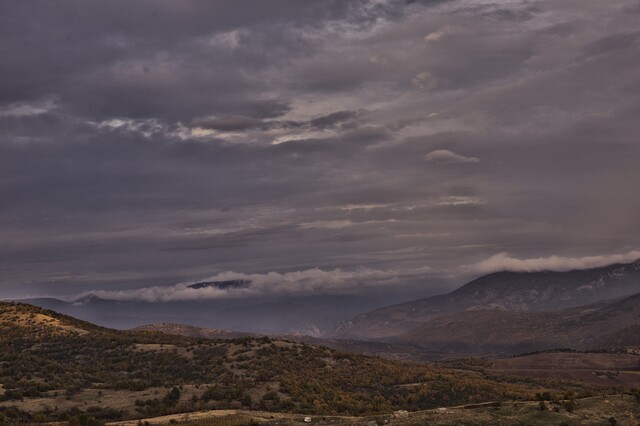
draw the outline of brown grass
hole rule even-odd
[[[65,334],[76,333],[82,335],[86,334],[89,332],[71,325],[64,324],[56,318],[40,313],[29,313],[10,310],[0,313],[0,321],[11,321],[15,326],[45,328],[55,334]]]
[[[378,425],[401,426],[447,426],[518,425],[541,426],[565,424],[572,426],[599,426],[608,424],[611,417],[615,418],[618,426],[637,426],[640,419],[640,403],[632,396],[619,394],[578,399],[573,412],[566,411],[561,401],[557,403],[546,402],[546,410],[541,412],[538,401],[516,402],[506,402],[495,404],[477,404],[472,407],[468,406],[452,407],[409,413],[407,417],[394,418],[392,414],[366,417],[312,416],[312,424],[324,426],[353,425],[368,425],[375,421]],[[147,421],[150,425],[219,426],[246,426],[254,424],[304,425],[302,414],[285,414],[255,411],[229,410],[216,410],[202,412],[152,418],[136,421],[108,423],[107,426],[136,426]]]
[[[574,380],[596,385],[620,387],[640,387],[640,356],[632,354],[586,353],[541,353],[527,356],[495,360],[488,370],[489,372],[511,376],[543,378],[547,379]]]

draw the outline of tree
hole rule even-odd
[[[170,405],[174,405],[179,401],[181,393],[178,387],[174,386],[167,394],[162,401]]]
[[[252,405],[252,399],[250,395],[245,393],[241,400],[242,405],[246,407],[251,407]]]

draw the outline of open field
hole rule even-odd
[[[305,417],[310,417],[313,424],[349,424],[360,421],[365,418],[350,416],[309,416],[302,414],[281,413],[275,412],[240,410],[209,410],[209,411],[186,413],[143,419],[142,422],[157,426],[178,424],[191,425],[201,424],[204,425],[245,425],[253,423],[266,424],[303,424]],[[139,420],[127,421],[107,423],[108,426],[135,426],[139,425]],[[380,417],[389,417],[387,416],[377,416]]]
[[[635,397],[628,395],[610,395],[579,399],[575,401],[572,411],[568,411],[563,401],[545,402],[545,409],[541,410],[539,401],[490,403],[441,408],[415,412],[362,417],[318,416],[309,416],[313,425],[360,425],[421,426],[425,425],[442,426],[464,425],[468,426],[493,425],[528,425],[532,426],[553,425],[580,426],[597,425],[606,425],[637,426],[640,419],[640,403]],[[304,425],[305,414],[288,414],[257,411],[231,410],[216,410],[152,418],[141,420],[151,425],[220,426],[243,426],[260,424],[271,425]],[[140,423],[134,421],[109,423],[108,426],[135,426]]]
[[[618,386],[631,388],[640,387],[640,356],[632,353],[621,354],[605,353],[590,353],[552,352],[495,360],[487,370],[488,372],[512,376],[544,378],[566,380],[578,380],[590,384],[606,386]]]
[[[608,425],[613,424],[629,426],[637,426],[640,419],[640,405],[636,398],[626,395],[611,395],[606,397],[583,398],[577,401],[573,412],[568,412],[561,401],[557,403],[547,402],[545,410],[540,410],[539,402],[511,403],[505,403],[494,407],[466,408],[455,408],[443,410],[432,410],[420,413],[412,414],[407,419],[391,419],[389,424],[395,426],[414,426],[423,425],[444,426],[463,425],[467,426],[494,425],[527,425],[531,426],[554,425],[580,426],[595,425]],[[611,423],[611,418],[615,419],[615,423]]]

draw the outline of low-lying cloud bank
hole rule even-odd
[[[168,302],[177,301],[263,297],[278,295],[343,294],[355,294],[370,289],[397,286],[406,286],[431,278],[444,276],[452,271],[437,270],[429,267],[400,270],[381,270],[370,268],[359,268],[350,272],[341,269],[325,270],[318,268],[284,273],[270,272],[263,274],[250,274],[228,271],[197,281],[209,282],[243,281],[249,283],[245,286],[219,288],[215,286],[190,287],[197,282],[180,283],[172,286],[156,286],[126,290],[94,290],[83,292],[72,299],[80,303],[89,296],[116,301]],[[616,263],[628,263],[640,259],[640,251],[633,250],[622,254],[613,254],[573,258],[553,255],[545,258],[518,259],[505,252],[499,253],[475,264],[460,266],[459,271],[465,275],[472,274],[480,275],[500,271],[528,272],[545,271],[565,271],[600,267]]]
[[[325,270],[317,268],[285,273],[271,272],[264,274],[247,274],[229,271],[201,280],[209,282],[240,280],[250,282],[248,286],[229,288],[217,288],[212,286],[201,288],[189,287],[195,282],[183,283],[172,286],[156,286],[137,289],[115,291],[107,290],[93,290],[84,292],[73,299],[80,302],[88,296],[95,296],[105,300],[126,301],[162,302],[265,296],[274,295],[342,294],[356,293],[367,288],[377,288],[392,285],[405,284],[430,275],[434,271],[429,267],[404,270],[380,270],[369,268],[360,268],[353,271],[345,271],[341,269]]]
[[[544,271],[566,271],[580,269],[594,268],[616,263],[628,263],[640,259],[640,251],[632,250],[627,253],[619,254],[612,254],[574,258],[558,256],[554,255],[549,257],[543,258],[517,259],[506,252],[500,253],[478,263],[471,265],[466,265],[462,268],[470,272],[483,274],[500,271],[529,272]]]

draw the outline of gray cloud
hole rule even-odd
[[[231,270],[250,275],[314,270],[418,270],[427,265],[438,271],[457,271],[460,265],[474,265],[502,252],[512,253],[508,259],[575,258],[636,250],[640,244],[637,158],[640,154],[638,9],[635,1],[547,0],[499,2],[451,1],[325,1],[269,0],[257,4],[234,1],[132,2],[4,2],[0,4],[0,227],[4,242],[0,249],[0,297],[81,292],[87,288],[120,291],[198,279]],[[424,289],[438,280],[425,275]]]
[[[355,126],[354,120],[367,112],[363,110],[355,111],[339,111],[313,118],[305,121],[285,120],[262,120],[246,116],[236,115],[216,117],[201,117],[193,120],[193,125],[202,128],[224,132],[238,132],[250,130],[269,131],[301,131],[334,129],[339,126],[349,129],[349,125]]]
[[[469,157],[458,154],[448,150],[435,150],[425,155],[425,160],[432,163],[450,164],[451,163],[476,163],[480,161],[477,157]]]
[[[194,125],[208,129],[221,131],[225,132],[242,131],[261,127],[261,122],[252,118],[244,116],[228,116],[219,118],[214,117],[210,118],[201,118],[194,120]]]
[[[320,129],[334,126],[341,123],[355,119],[359,115],[359,111],[338,111],[323,116],[312,119],[309,123],[311,127],[320,128]]]

